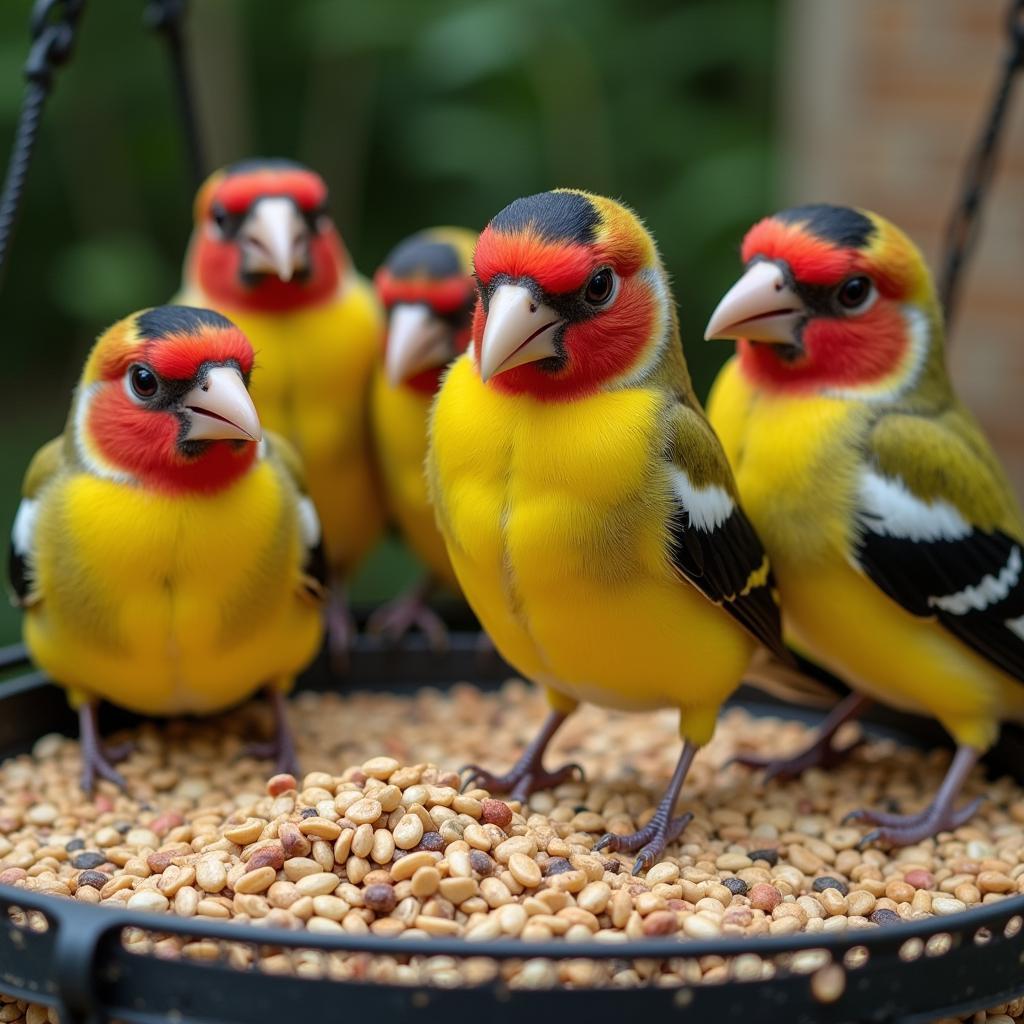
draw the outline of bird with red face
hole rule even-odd
[[[320,647],[326,575],[315,507],[305,491],[296,457],[285,441],[263,433],[248,387],[254,351],[242,333],[225,318],[209,310],[167,305],[133,314],[104,332],[88,357],[63,434],[40,449],[28,469],[12,535],[9,576],[17,602],[24,608],[24,639],[34,662],[66,690],[80,716],[84,790],[90,791],[97,776],[124,784],[99,742],[94,708],[100,699],[149,715],[209,714],[223,710],[266,686],[276,712],[277,734],[271,749],[281,770],[295,770],[295,753],[285,714],[284,693]]]
[[[436,650],[445,647],[447,636],[444,623],[425,601],[438,585],[457,591],[458,585],[429,500],[424,470],[429,412],[446,366],[467,347],[476,292],[471,263],[477,233],[464,228],[442,227],[420,231],[397,244],[373,279],[388,318],[388,329],[374,381],[371,403],[373,434],[387,512],[411,550],[425,566],[428,573],[406,593],[374,612],[367,624],[368,631],[395,640],[414,626],[422,630]]]
[[[474,258],[479,291],[469,351],[451,365],[432,413],[428,470],[438,521],[463,592],[500,653],[522,673],[544,687],[552,710],[538,735],[506,776],[471,767],[476,783],[521,797],[570,777],[574,766],[545,771],[542,755],[557,728],[581,700],[624,709],[677,708],[684,745],[677,768],[651,820],[633,832],[605,835],[598,848],[637,853],[634,871],[646,870],[685,827],[691,815],[674,813],[677,798],[696,751],[711,738],[720,705],[737,684],[760,643],[784,656],[768,558],[739,503],[729,464],[692,391],[668,281],[653,239],[633,212],[616,201],[576,190],[558,190],[518,199],[493,218],[479,239]]]
[[[354,630],[344,594],[345,584],[379,538],[383,525],[383,511],[374,472],[369,426],[369,388],[383,329],[382,315],[371,284],[356,271],[328,211],[328,190],[321,176],[291,161],[262,159],[235,164],[213,174],[200,189],[195,204],[195,225],[186,260],[182,301],[215,309],[235,321],[254,345],[260,369],[252,395],[264,425],[284,436],[298,451],[306,467],[308,483],[323,523],[324,543],[334,583],[329,622],[335,662],[343,664]]]
[[[856,815],[878,826],[865,839],[910,845],[966,822],[979,802],[956,808],[957,795],[978,758],[997,738],[1001,720],[1024,718],[1024,520],[1000,465],[977,424],[953,392],[945,365],[943,317],[929,272],[918,249],[900,229],[875,213],[830,205],[811,205],[784,211],[755,224],[742,244],[745,273],[721,301],[708,323],[707,337],[737,339],[737,354],[723,369],[710,399],[710,417],[729,454],[744,503],[775,566],[788,636],[811,657],[850,682],[856,691],[828,717],[814,746],[769,768],[787,776],[842,755],[831,743],[836,729],[873,699],[937,718],[959,745],[947,777],[935,799],[912,815],[869,810]]]

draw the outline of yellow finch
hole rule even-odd
[[[708,324],[707,337],[739,338],[737,354],[722,372],[711,399],[711,417],[732,461],[745,506],[770,553],[778,580],[788,634],[815,659],[848,680],[862,695],[937,718],[959,747],[940,794],[918,814],[865,811],[857,815],[880,826],[870,837],[908,845],[963,823],[977,806],[955,809],[956,794],[981,753],[995,741],[1001,720],[1024,715],[1024,587],[1021,583],[1024,524],[1002,469],[973,418],[956,398],[946,372],[942,316],[924,259],[903,232],[876,214],[837,206],[815,205],[792,209],[763,220],[747,233],[742,252],[747,272],[722,300]],[[813,748],[782,767],[792,773],[828,755],[833,730],[865,703],[856,695],[836,709]]]
[[[457,590],[458,585],[428,497],[424,468],[429,411],[443,372],[450,361],[467,347],[476,292],[472,271],[472,254],[477,234],[464,228],[436,228],[422,231],[404,240],[391,252],[375,276],[375,286],[388,314],[388,328],[382,358],[377,367],[372,394],[372,421],[379,471],[387,509],[406,543],[427,569],[427,575],[404,595],[373,613],[367,628],[395,639],[416,624],[437,648],[443,647],[447,636],[441,619],[424,603],[437,583]]]
[[[241,332],[217,312],[170,305],[132,314],[103,333],[88,357],[63,434],[40,449],[30,465],[12,534],[11,579],[17,602],[24,608],[24,638],[34,661],[65,689],[80,714],[84,789],[90,790],[96,775],[122,782],[98,742],[94,705],[101,698],[146,715],[219,712],[267,685],[277,717],[277,752],[282,770],[294,768],[294,752],[287,726],[283,696],[294,677],[313,658],[322,637],[320,599],[324,570],[316,511],[303,490],[293,454],[283,441],[261,435],[261,426],[247,388],[254,352]]]
[[[581,700],[629,709],[678,707],[684,746],[675,773],[650,823],[632,834],[604,836],[600,848],[638,852],[635,871],[650,866],[690,818],[672,815],[683,780],[698,748],[711,738],[720,705],[736,686],[758,642],[784,655],[767,557],[738,502],[728,462],[691,389],[668,281],[652,238],[632,211],[612,199],[563,189],[516,200],[494,217],[479,239],[474,259],[480,292],[470,349],[450,368],[433,410],[428,468],[438,517],[462,589],[502,656],[546,689],[552,710],[540,733],[505,777],[472,769],[481,784],[520,795],[565,779],[573,766],[548,773],[540,764],[544,749],[559,725]]]
[[[298,450],[306,469],[310,491],[322,518],[325,548],[335,587],[330,616],[332,651],[343,660],[354,631],[343,586],[379,537],[384,522],[374,474],[369,429],[369,386],[384,324],[371,284],[356,272],[327,210],[328,193],[324,180],[307,168],[285,160],[250,160],[214,173],[199,191],[195,206],[195,226],[185,265],[183,302],[215,309],[230,317],[252,342],[260,369],[252,394],[264,426],[285,436]]]

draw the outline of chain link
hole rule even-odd
[[[17,125],[15,138],[0,199],[0,282],[5,269],[11,241],[19,212],[25,183],[37,136],[43,108],[52,86],[55,70],[69,59],[74,47],[78,20],[86,0],[36,0],[30,18],[31,45],[24,69],[27,85]]]
[[[1011,0],[1006,23],[1007,46],[1002,65],[1002,72],[980,135],[967,165],[961,197],[947,226],[940,292],[948,331],[956,311],[962,272],[976,245],[980,230],[982,206],[992,182],[1010,98],[1019,72],[1024,68],[1024,0]]]

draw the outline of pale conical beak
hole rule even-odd
[[[721,300],[710,318],[705,333],[705,339],[744,339],[755,341],[794,344],[798,343],[797,329],[808,314],[802,301],[788,284],[781,268],[775,263],[762,261],[754,264],[732,287]]]
[[[273,274],[286,283],[298,273],[308,269],[310,230],[292,199],[284,197],[270,196],[255,201],[239,231],[238,240],[243,256],[243,270],[248,273]]]
[[[189,412],[189,426],[184,440],[208,440],[231,439],[259,442],[263,434],[257,412],[240,373],[231,366],[217,366],[208,371],[204,383],[194,388],[185,395],[182,403]]]
[[[434,315],[427,305],[400,303],[393,307],[390,314],[385,359],[385,367],[389,383],[396,387],[422,371],[443,366],[449,361],[452,351],[450,332],[444,322]]]
[[[546,304],[537,302],[528,289],[520,285],[504,284],[497,287],[490,298],[485,329],[479,343],[479,365],[481,378],[485,382],[497,374],[527,363],[558,355],[554,339],[558,328],[563,322],[562,316]]]

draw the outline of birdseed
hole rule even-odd
[[[842,825],[846,813],[863,805],[915,810],[940,783],[949,756],[871,739],[837,769],[808,771],[798,781],[763,784],[757,775],[725,762],[738,752],[787,753],[807,742],[806,726],[732,709],[724,714],[714,741],[696,758],[680,802],[695,818],[647,875],[632,876],[632,856],[593,852],[602,833],[627,833],[647,823],[674,765],[678,744],[674,714],[629,715],[586,706],[567,721],[547,757],[548,765],[578,760],[588,775],[519,803],[476,787],[462,794],[456,768],[472,761],[502,770],[511,764],[544,715],[543,699],[515,681],[494,694],[460,684],[445,694],[428,689],[406,698],[383,694],[299,694],[290,709],[306,776],[269,776],[268,764],[242,755],[245,741],[271,726],[261,702],[209,722],[142,726],[128,734],[136,749],[120,767],[129,785],[125,794],[103,781],[90,799],[77,788],[79,744],[59,736],[42,737],[30,753],[0,764],[0,883],[87,903],[321,933],[627,943],[633,939],[677,935],[681,956],[667,961],[530,961],[497,965],[485,957],[390,958],[304,952],[266,956],[263,970],[405,984],[479,983],[501,973],[512,987],[670,985],[772,977],[777,965],[756,951],[733,960],[685,957],[685,940],[870,930],[904,920],[950,915],[1024,891],[1024,791],[1014,781],[973,775],[962,798],[989,797],[971,823],[904,850],[858,849],[867,827]],[[198,958],[221,958],[244,969],[252,948],[130,930],[123,941],[137,952]],[[839,999],[845,985],[842,968],[800,953],[821,1002]],[[0,997],[0,1022],[54,1020],[45,1009]],[[989,1019],[1020,1017],[1024,1001],[996,1007]]]

